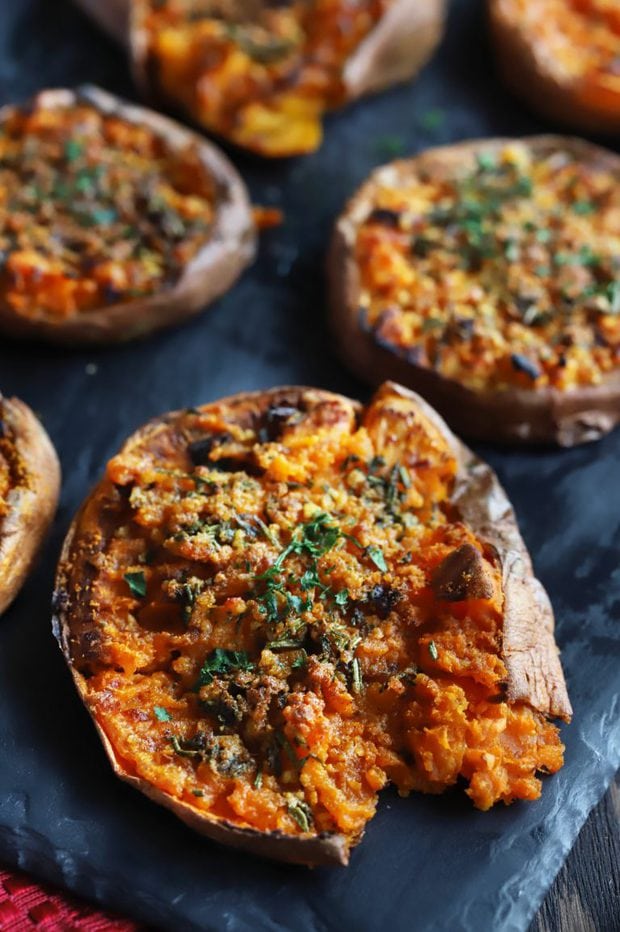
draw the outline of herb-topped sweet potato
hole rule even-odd
[[[76,91],[45,91],[24,107],[6,107],[0,111],[0,328],[13,336],[34,336],[61,343],[91,343],[131,339],[196,313],[231,285],[254,255],[254,224],[245,189],[234,168],[217,149],[193,133],[152,112],[129,105],[94,87]]]
[[[59,495],[60,469],[56,454],[47,434],[30,409],[20,399],[0,397],[0,615],[8,607],[21,589],[55,514]]]
[[[321,120],[324,113],[366,94],[413,76],[427,60],[441,35],[446,0],[294,0],[282,3],[239,0],[128,0],[109,4],[106,0],[79,0],[82,5],[108,30],[130,44],[138,82],[157,98],[183,110],[199,124],[242,147],[270,157],[298,155],[316,150],[322,138]]]
[[[620,7],[617,0],[489,0],[489,17],[498,66],[507,85],[537,111],[551,118],[586,131],[616,133],[620,131]]]
[[[343,357],[351,368],[373,383],[392,376],[424,394],[460,433],[484,439],[572,444],[600,437],[620,421],[620,157],[577,139],[543,136],[520,140],[485,140],[446,146],[377,169],[354,196],[336,226],[330,262],[332,326]]]
[[[462,778],[476,807],[540,796],[539,772],[555,772],[562,764],[563,746],[551,717],[569,718],[571,712],[553,634],[553,617],[547,596],[535,577],[511,508],[492,471],[462,446],[423,399],[393,384],[384,384],[367,407],[316,388],[286,388],[241,395],[153,420],[129,439],[78,513],[65,542],[57,577],[55,629],[80,693],[95,722],[116,773],[209,837],[271,857],[310,864],[344,863],[375,810],[378,792],[390,781],[405,795],[414,790],[439,794]]]

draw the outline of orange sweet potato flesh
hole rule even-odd
[[[204,834],[269,857],[310,864],[344,863],[374,814],[380,789],[391,781],[404,796],[413,790],[438,794],[462,781],[477,808],[540,796],[540,772],[554,773],[562,764],[563,746],[551,717],[571,717],[547,598],[533,573],[510,506],[493,473],[460,445],[432,409],[416,395],[387,382],[366,408],[344,397],[315,389],[287,388],[242,395],[157,419],[130,438],[80,510],[67,537],[58,570],[55,629],[78,689],[97,726],[116,772]]]

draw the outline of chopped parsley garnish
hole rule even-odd
[[[383,572],[387,572],[387,566],[383,552],[378,546],[371,545],[366,548],[366,552],[376,567]]]
[[[405,143],[401,136],[394,135],[385,135],[376,140],[375,147],[377,155],[388,158],[391,156],[396,157],[403,154],[405,150]]]
[[[246,651],[234,651],[216,647],[209,655],[201,667],[196,688],[212,684],[215,677],[226,675],[236,670],[249,671],[255,669]]]
[[[438,651],[434,640],[431,640],[428,645],[429,654],[434,661],[438,661]]]
[[[362,692],[363,686],[362,676],[358,658],[354,658],[351,662],[352,690],[357,693]]]
[[[166,722],[171,721],[172,717],[168,711],[164,707],[160,706],[154,706],[153,711],[156,718],[159,722]]]
[[[129,588],[133,596],[137,598],[143,598],[146,596],[147,588],[147,584],[144,572],[142,571],[134,571],[130,572],[126,572],[123,577]]]
[[[572,208],[573,212],[577,214],[582,216],[586,216],[590,215],[596,211],[596,206],[593,202],[581,200],[573,203]]]
[[[290,792],[287,796],[287,808],[289,813],[303,831],[308,833],[313,823],[312,812],[308,804],[300,800]]]
[[[78,160],[84,153],[84,143],[76,139],[71,139],[66,142],[64,150],[65,157],[70,163]]]
[[[444,111],[439,108],[433,108],[423,113],[419,118],[417,122],[422,129],[428,132],[433,132],[441,128],[445,122],[446,116]]]

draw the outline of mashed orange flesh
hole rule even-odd
[[[167,98],[178,103],[202,125],[243,147],[267,156],[289,156],[314,151],[322,141],[321,118],[325,111],[344,104],[343,68],[347,60],[380,19],[392,0],[301,0],[273,6],[241,0],[157,0],[139,0],[137,18],[146,35],[147,45],[157,82]]]
[[[0,535],[3,520],[10,511],[11,503],[11,494],[14,489],[27,484],[27,472],[16,445],[16,439],[13,432],[4,417],[4,402],[0,398]]]
[[[17,109],[0,127],[0,302],[14,313],[27,318],[42,316],[60,320],[74,315],[128,301],[172,286],[209,237],[213,218],[214,184],[193,149],[175,153],[151,130],[102,113],[85,103],[72,107]]]
[[[525,143],[514,142],[498,150],[466,154],[454,169],[424,170],[397,180],[386,172],[373,197],[373,205],[358,232],[355,259],[361,275],[360,321],[383,346],[474,390],[537,389],[550,386],[562,390],[600,383],[604,376],[620,366],[620,189],[614,172],[581,162],[560,146],[543,157],[532,152]]]
[[[555,772],[562,764],[563,748],[555,726],[526,704],[505,701],[506,671],[502,656],[503,592],[497,554],[456,518],[448,501],[458,466],[442,435],[403,398],[387,388],[363,411],[345,399],[310,390],[287,390],[172,415],[109,463],[106,477],[82,512],[71,558],[71,661],[85,677],[86,700],[124,770],[208,816],[262,831],[278,830],[291,835],[337,831],[354,843],[375,811],[378,790],[392,782],[403,796],[414,790],[438,794],[462,780],[477,808],[540,796],[539,772]],[[466,544],[485,573],[485,597],[441,601],[431,582],[445,558]]]
[[[501,6],[511,21],[519,23],[519,28],[531,47],[544,73],[551,75],[559,85],[572,89],[577,101],[602,114],[620,114],[620,8],[616,0],[523,0],[500,0]]]

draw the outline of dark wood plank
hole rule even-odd
[[[611,788],[585,824],[567,860],[531,926],[529,932],[620,932],[620,772]]]

